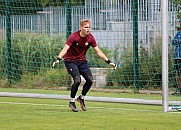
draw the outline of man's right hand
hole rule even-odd
[[[55,64],[60,62],[61,58],[58,57],[52,61],[51,67],[53,68],[55,65]]]

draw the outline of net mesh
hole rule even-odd
[[[91,89],[104,91],[108,90],[112,91],[134,93],[136,88],[140,93],[153,94],[159,94],[159,98],[161,99],[162,81],[161,52],[162,39],[161,30],[162,32],[161,17],[161,2],[157,0],[147,1],[149,0],[139,0],[136,2],[129,0],[104,0],[72,0],[60,1],[16,0],[12,1],[8,0],[2,0],[0,3],[0,73],[0,88],[7,88],[30,89],[37,91],[47,89],[54,89],[58,90],[70,87],[72,80],[70,76],[67,72],[62,61],[53,69],[51,69],[51,62],[59,53],[64,45],[66,40],[71,33],[79,29],[79,23],[81,19],[90,18],[92,23],[91,28],[91,32],[94,36],[100,48],[110,59],[118,64],[118,70],[111,70],[108,65],[97,56],[92,48],[89,49],[87,53],[87,59],[94,76],[94,83]],[[173,58],[174,48],[171,43],[173,38],[176,33],[177,19],[179,18],[178,7],[178,1],[169,2],[169,28],[169,48],[168,52],[169,56],[169,94],[175,91],[177,87]],[[180,101],[180,97],[174,97],[170,96],[170,100],[175,99]],[[147,98],[153,99],[148,95]],[[85,82],[83,78],[81,82]]]

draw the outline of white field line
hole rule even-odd
[[[52,104],[42,104],[28,103],[14,102],[0,102],[0,104],[7,104],[20,105],[24,105],[39,106],[45,106],[60,107],[68,107],[68,105],[64,105]],[[121,108],[117,108],[105,107],[92,107],[88,106],[88,108],[95,109],[101,109],[114,110],[118,110],[129,111],[133,111],[148,112],[159,112],[161,111],[148,110],[134,109]]]
[[[151,100],[145,99],[129,98],[121,98],[105,97],[100,97],[88,96],[87,95],[86,100],[93,101],[110,102],[125,103],[140,104],[157,105],[162,105],[162,100]],[[26,93],[21,93],[5,92],[0,92],[0,96],[5,97],[19,97],[32,98],[36,98],[53,99],[68,99],[69,101],[70,97],[69,95],[50,94],[42,94]],[[181,105],[181,101],[169,101],[169,104],[174,105]]]

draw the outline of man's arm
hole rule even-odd
[[[109,60],[105,54],[100,50],[98,46],[97,46],[95,47],[94,48],[94,49],[97,55],[105,61],[105,62],[113,67],[113,69],[116,69],[117,67],[117,65]]]
[[[65,45],[60,53],[59,52],[58,58],[62,59],[65,54],[66,54],[68,49],[69,49],[70,46],[66,44]]]
[[[94,46],[94,49],[97,55],[105,61],[108,61],[108,59],[105,55],[99,48],[97,45],[95,48]]]
[[[65,45],[62,50],[59,54],[57,58],[53,60],[52,65],[51,64],[52,68],[56,65],[55,64],[60,62],[60,61],[67,52],[67,50],[68,50],[70,46],[66,44]]]
[[[173,40],[172,41],[172,45],[176,46],[181,44],[181,33],[179,31],[175,36]]]

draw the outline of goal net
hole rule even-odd
[[[162,18],[161,2],[157,0],[134,1],[130,0],[104,0],[67,0],[55,1],[47,0],[43,1],[35,0],[4,0],[0,2],[0,92],[0,96],[13,96],[28,97],[51,98],[69,99],[69,94],[72,82],[72,78],[68,73],[62,61],[52,69],[51,64],[52,60],[59,54],[70,34],[78,30],[80,20],[89,18],[91,21],[91,32],[100,48],[110,60],[118,64],[118,68],[115,70],[111,69],[106,63],[97,56],[92,47],[88,51],[86,57],[93,74],[94,82],[86,100],[106,101],[130,103],[134,103],[162,105],[162,72]],[[180,17],[177,5],[179,1],[168,3],[168,63],[168,100],[170,106],[174,108],[179,107],[181,103],[181,95],[173,94],[178,89],[179,83],[174,65],[174,52],[175,46],[172,45],[172,41],[177,31],[178,21]],[[79,88],[80,92],[85,81],[82,77],[82,82]],[[115,96],[111,95],[115,92]]]

